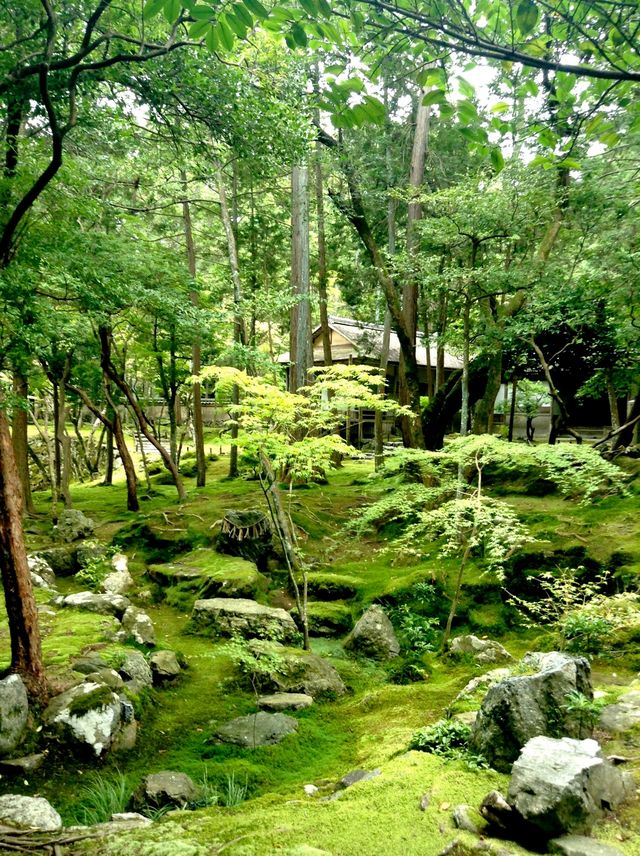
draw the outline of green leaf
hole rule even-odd
[[[269,12],[262,4],[259,0],[243,0],[244,4],[255,17],[259,19],[265,19],[269,16]]]
[[[308,42],[307,35],[304,29],[300,24],[295,22],[291,28],[291,35],[296,45],[300,47],[306,47]]]
[[[211,26],[208,31],[205,37],[205,43],[209,51],[214,52],[218,50],[219,46],[219,42],[217,30],[214,26]]]
[[[490,154],[490,159],[496,173],[499,173],[504,167],[504,158],[500,149],[498,148],[492,148]]]
[[[349,78],[335,85],[344,90],[361,93],[365,90],[364,82],[358,78]]]
[[[439,103],[445,100],[444,92],[440,89],[434,89],[428,93],[423,96],[422,103],[424,106],[428,106]]]
[[[520,32],[525,36],[534,29],[537,23],[539,15],[539,11],[533,0],[522,0],[517,7],[516,12],[516,19]]]
[[[148,0],[143,9],[143,16],[145,20],[147,20],[157,15],[160,10],[164,7],[165,0]]]
[[[326,66],[324,70],[326,74],[338,75],[345,71],[345,64],[331,64],[333,65]]]
[[[211,26],[209,20],[200,20],[202,21],[197,21],[190,26],[189,30],[189,34],[191,38],[196,39],[200,38]]]
[[[332,11],[330,6],[327,0],[318,0],[318,5],[320,12],[325,18],[329,19],[332,15]]]
[[[306,11],[308,15],[315,18],[318,14],[319,10],[314,0],[299,0],[300,6]]]
[[[377,98],[368,94],[363,100],[360,106],[362,106],[369,121],[375,124],[382,125],[386,118],[386,110],[384,104]]]
[[[163,11],[164,16],[169,23],[174,23],[180,13],[181,7],[181,0],[165,0]]]
[[[252,16],[244,4],[236,3],[233,7],[233,13],[237,19],[249,29],[253,27],[254,23]]]
[[[224,17],[225,17],[228,25],[235,35],[242,39],[246,38],[247,29],[244,23],[234,14],[227,12]]]
[[[209,20],[215,15],[215,10],[210,6],[206,6],[202,5],[194,8],[190,13],[191,15],[196,21]]]
[[[215,29],[221,45],[227,51],[231,50],[235,41],[235,37],[224,17],[221,17],[219,20]]]
[[[459,76],[458,83],[459,89],[462,95],[466,98],[470,99],[475,97],[475,88],[467,81],[460,77]]]
[[[490,112],[494,114],[501,114],[507,112],[510,108],[509,102],[499,102],[495,104],[491,107]]]
[[[471,124],[477,121],[478,119],[477,109],[473,103],[469,101],[461,101],[456,104],[456,110],[462,124]]]

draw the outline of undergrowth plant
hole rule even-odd
[[[79,788],[74,812],[77,821],[83,825],[89,826],[111,820],[111,814],[125,812],[131,795],[125,776],[118,771],[114,776],[107,776],[100,773],[94,773],[86,783]]]
[[[451,759],[461,759],[474,769],[487,769],[489,765],[483,757],[469,751],[468,745],[471,734],[471,727],[460,720],[453,718],[439,720],[433,724],[415,732],[410,741],[409,748],[415,750],[427,752]]]

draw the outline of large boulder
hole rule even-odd
[[[334,666],[326,660],[319,656],[308,652],[295,652],[283,650],[280,652],[276,649],[277,664],[266,678],[262,672],[258,680],[263,683],[265,689],[270,689],[279,692],[303,693],[313,698],[341,696],[346,692],[346,688]],[[259,649],[255,652],[260,655]]]
[[[543,736],[539,736],[528,741],[513,766],[507,797],[507,801],[526,825],[548,839],[569,832],[586,832],[605,810],[613,810],[627,799],[635,790],[630,776],[622,773],[605,759],[597,742],[591,739],[579,740],[568,738],[557,739]]]
[[[284,609],[269,607],[248,599],[213,598],[199,600],[195,602],[191,618],[194,627],[198,630],[224,636],[241,636],[248,638],[280,639],[285,640],[292,639],[297,633],[297,628],[290,614]]]
[[[94,533],[95,529],[95,525],[92,519],[88,517],[81,511],[77,509],[65,509],[60,515],[57,524],[54,528],[54,535],[57,540],[62,542],[69,543],[91,537]]]
[[[122,617],[122,633],[125,639],[132,638],[137,644],[149,647],[153,647],[156,642],[155,630],[152,621],[148,614],[133,606],[128,606]]]
[[[169,806],[184,808],[199,797],[199,791],[192,779],[184,773],[173,771],[163,771],[146,776],[132,799],[132,806],[137,809],[149,807],[158,808]]]
[[[92,612],[103,615],[112,615],[120,620],[130,605],[130,601],[122,595],[104,594],[95,593],[90,591],[83,591],[66,596],[55,603],[64,607],[70,607],[85,611]]]
[[[145,688],[151,687],[153,683],[153,677],[151,668],[145,656],[140,651],[130,651],[126,655],[119,671],[121,675],[129,684],[133,684],[135,691]]]
[[[560,856],[623,856],[622,851],[616,847],[588,837],[579,835],[568,835],[552,840],[549,844],[551,852]]]
[[[488,665],[513,660],[513,658],[505,648],[498,642],[486,639],[481,639],[473,635],[464,635],[454,638],[451,642],[449,648],[450,653],[457,656],[466,655],[470,655],[479,665]]]
[[[122,704],[118,695],[105,685],[91,682],[86,682],[73,687],[52,700],[44,712],[43,717],[45,724],[63,740],[67,741],[76,749],[88,751],[99,757],[107,751],[120,727],[122,715]]]
[[[50,565],[43,557],[36,555],[31,555],[27,557],[28,565],[33,585],[37,587],[51,589],[55,588],[56,579],[53,570]]]
[[[502,772],[509,772],[521,749],[530,739],[539,735],[582,738],[589,736],[590,730],[586,722],[567,709],[567,696],[577,692],[589,698],[593,696],[590,679],[590,667],[587,659],[554,652],[528,660],[532,668],[539,669],[533,674],[508,678],[490,688],[477,715],[470,739],[471,750],[483,756],[491,766]]]
[[[56,577],[60,576],[64,577],[73,575],[78,571],[80,567],[78,563],[78,549],[77,545],[67,545],[65,546],[53,547],[38,551],[33,557],[42,558],[51,568]]]
[[[369,607],[358,621],[350,634],[345,641],[344,646],[347,650],[352,650],[365,656],[380,660],[386,660],[398,656],[400,650],[400,646],[391,623],[381,606],[374,605]]]
[[[162,650],[153,653],[149,659],[149,663],[151,670],[154,684],[163,684],[174,680],[181,674],[181,668],[176,655],[173,651],[167,650]]]
[[[223,555],[211,549],[200,548],[170,563],[149,565],[148,575],[161,586],[172,586],[180,584],[181,588],[191,590],[202,598],[221,596],[233,598],[252,598],[267,588],[268,580],[258,569],[255,563],[238,556]]]
[[[298,729],[298,722],[293,718],[281,713],[268,713],[260,710],[260,712],[237,718],[219,727],[213,737],[220,742],[231,743],[247,748],[280,743],[284,738]]]
[[[102,582],[102,590],[107,593],[124,595],[134,587],[134,579],[128,569],[128,560],[126,555],[122,553],[116,553],[111,560],[111,564],[113,568],[112,572],[106,575]]]
[[[60,816],[45,798],[37,797],[32,797],[14,794],[6,794],[0,797],[0,824],[6,826],[25,831],[29,830],[45,832],[58,832],[62,827],[62,821]]]
[[[640,723],[640,691],[634,690],[621,696],[615,704],[605,706],[601,712],[599,720],[599,727],[612,734],[619,734],[627,731]]]
[[[18,675],[12,674],[0,681],[0,756],[10,755],[18,746],[25,732],[28,716],[28,700],[26,690],[22,680]]]
[[[284,710],[297,710],[306,708],[313,704],[313,698],[307,694],[301,693],[273,693],[275,694],[263,695],[258,698],[258,705],[260,709],[272,712],[280,712]]]

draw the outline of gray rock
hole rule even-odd
[[[19,758],[4,759],[0,761],[0,774],[12,776],[24,776],[37,770],[41,767],[46,757],[46,752],[33,754]]]
[[[145,657],[141,652],[135,651],[131,651],[126,655],[123,663],[119,670],[120,673],[126,681],[132,681],[142,688],[153,686],[153,677],[150,665]]]
[[[43,721],[51,729],[78,749],[91,750],[98,758],[107,751],[119,729],[121,721],[121,702],[118,696],[109,688],[102,684],[92,683],[82,683],[55,697],[43,713]]]
[[[124,595],[134,587],[134,582],[133,578],[128,570],[120,571],[115,570],[104,577],[102,584],[102,588],[105,593]]]
[[[429,806],[431,801],[431,797],[430,793],[426,793],[421,796],[419,803],[419,809],[423,812],[427,810]]]
[[[152,654],[149,660],[151,670],[154,684],[161,684],[173,680],[178,677],[181,671],[180,665],[174,652],[167,650],[162,650]]]
[[[297,634],[297,628],[290,614],[284,609],[268,607],[248,599],[238,598],[214,598],[195,601],[191,618],[195,627],[219,635],[229,636],[238,635],[246,638],[291,639]]]
[[[88,673],[85,677],[85,681],[99,684],[103,684],[114,690],[118,690],[122,688],[124,684],[122,677],[115,670],[108,668],[103,668],[94,672]]]
[[[298,730],[298,721],[282,713],[267,713],[262,711],[255,714],[239,717],[219,727],[213,736],[221,742],[236,744],[248,748],[254,748],[258,746],[277,744],[290,734]]]
[[[83,512],[77,509],[65,509],[58,518],[58,522],[54,529],[54,535],[57,540],[68,543],[83,539],[90,538],[94,533],[95,529],[95,525],[92,519],[88,518]]]
[[[199,793],[198,789],[191,778],[184,773],[173,771],[164,771],[146,776],[132,799],[134,807],[143,808],[147,806],[158,808],[169,806],[184,808],[198,797]]]
[[[359,769],[352,771],[341,778],[338,784],[340,788],[345,789],[357,783],[370,780],[377,777],[381,774],[381,770],[377,769],[370,771],[363,769]]]
[[[152,820],[136,812],[119,812],[111,815],[111,821],[115,823],[135,823],[139,826],[148,826],[152,824]]]
[[[635,690],[620,697],[616,703],[611,705],[607,705],[601,712],[599,720],[599,727],[612,734],[617,734],[625,732],[632,728],[640,722],[640,691]]]
[[[481,689],[485,690],[505,679],[512,676],[510,668],[496,668],[482,675],[472,678],[458,694],[455,699],[454,703],[468,698]]]
[[[480,830],[472,816],[472,810],[470,806],[465,804],[460,804],[454,808],[453,815],[453,821],[456,828],[469,832],[476,835],[480,835]]]
[[[455,638],[451,641],[449,649],[450,653],[456,655],[471,655],[478,664],[485,665],[492,664],[506,661],[510,661],[514,659],[504,647],[500,643],[491,640],[481,639],[473,635],[464,635]]]
[[[37,797],[32,797],[13,794],[0,795],[0,824],[23,830],[36,830],[46,832],[58,832],[62,827],[62,821],[60,816],[45,798]]]
[[[400,650],[400,646],[391,623],[381,606],[374,605],[369,607],[356,624],[344,643],[345,649],[354,651],[365,656],[380,660],[386,660],[398,656]]]
[[[535,674],[508,678],[490,688],[477,715],[470,739],[471,750],[483,756],[491,766],[502,772],[509,772],[522,747],[533,737],[541,735],[583,738],[590,734],[589,726],[566,707],[568,693],[579,692],[592,699],[589,662],[583,657],[574,657],[552,651],[534,661],[541,669]]]
[[[526,824],[548,837],[554,837],[569,832],[587,832],[603,810],[615,809],[630,796],[629,783],[621,772],[604,758],[597,742],[590,739],[580,741],[570,738],[557,739],[539,736],[529,740],[514,764],[507,797],[508,802]]]
[[[313,784],[304,784],[303,789],[304,793],[308,796],[315,796],[319,792],[319,788]]]
[[[490,825],[507,832],[511,829],[515,821],[514,813],[511,807],[502,794],[498,790],[494,790],[485,796],[480,806],[480,814]]]
[[[78,547],[74,545],[70,545],[63,547],[54,547],[39,551],[32,556],[42,558],[51,568],[56,577],[60,576],[64,577],[73,575],[79,570],[78,559]]]
[[[47,561],[39,555],[29,555],[27,559],[32,581],[36,587],[47,588],[55,588],[56,580],[53,570]]]
[[[77,563],[79,569],[84,569],[91,563],[107,559],[107,549],[104,544],[94,540],[86,540],[76,546]]]
[[[149,615],[133,606],[128,606],[121,619],[122,623],[123,632],[126,638],[133,638],[137,644],[149,647],[153,647],[156,641],[155,630]],[[114,596],[121,597],[119,594]]]
[[[138,723],[134,721],[124,724],[115,736],[111,746],[111,751],[117,754],[129,752],[135,747],[137,741],[138,729]]]
[[[346,688],[335,668],[329,662],[317,655],[307,652],[300,653],[284,652],[276,670],[272,672],[268,680],[270,687],[280,692],[288,692],[303,693],[315,699],[322,696],[334,697],[342,695],[346,692]]]
[[[26,728],[29,710],[26,690],[21,678],[16,674],[11,674],[0,681],[0,757],[13,753],[23,737]]]
[[[276,693],[272,694],[258,697],[258,705],[260,709],[275,712],[286,710],[288,709],[295,710],[303,709],[313,704],[313,698],[309,695],[302,693]]]
[[[612,845],[604,843],[588,837],[577,835],[569,835],[554,839],[550,843],[550,852],[558,854],[562,856],[623,856],[622,851]]]
[[[111,615],[121,619],[131,602],[125,597],[120,595],[101,594],[88,591],[84,591],[66,596],[58,605],[65,607],[70,607],[103,615]]]

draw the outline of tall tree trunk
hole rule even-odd
[[[221,165],[218,170],[218,187],[220,206],[220,211],[227,242],[229,262],[233,288],[234,318],[234,343],[242,346],[246,345],[246,333],[242,308],[242,291],[237,244],[237,217],[237,206],[235,190],[233,199],[234,215],[233,221],[229,209],[226,193],[224,175]],[[229,478],[235,478],[238,474],[238,448],[236,442],[238,436],[237,415],[233,413],[233,423],[231,429],[231,440],[229,470]],[[237,405],[239,401],[239,392],[238,387],[234,386],[232,392],[232,405]],[[234,171],[234,188],[236,180],[236,176]]]
[[[31,697],[41,702],[46,700],[48,691],[42,655],[37,609],[33,593],[22,528],[22,501],[19,476],[14,456],[6,414],[0,405],[0,567],[11,639],[11,670],[21,676]]]
[[[332,363],[331,336],[328,320],[327,273],[327,261],[325,231],[324,198],[324,187],[322,166],[321,145],[320,141],[316,139],[314,164],[315,170],[315,183],[317,230],[318,260],[318,287],[319,309],[324,364],[329,367]],[[319,70],[316,62],[313,71],[314,92],[319,93]],[[320,125],[320,111],[317,107],[315,114],[316,124]]]
[[[204,487],[206,483],[206,459],[204,441],[204,430],[202,406],[201,384],[195,381],[192,388],[193,424],[197,474],[197,487]],[[196,270],[196,254],[190,208],[187,196],[187,176],[185,171],[181,169],[181,177],[184,195],[182,206],[183,219],[188,271],[195,286]],[[192,346],[191,366],[192,376],[197,377],[200,373],[202,365],[200,334],[194,338]],[[194,286],[190,292],[190,299],[193,306],[199,309],[199,295]]]
[[[476,405],[473,421],[473,434],[480,434],[490,433],[493,429],[493,421],[495,402],[501,386],[502,378],[503,353],[501,343],[488,359],[487,381],[484,393]]]
[[[470,298],[465,295],[463,314],[463,362],[461,384],[462,399],[461,406],[460,432],[463,436],[468,433],[470,408],[469,372],[470,358]]]
[[[71,440],[66,429],[67,414],[66,393],[66,383],[68,375],[68,359],[64,374],[58,381],[58,394],[59,398],[57,412],[58,420],[55,426],[56,446],[60,448],[60,471],[59,494],[66,508],[71,508],[72,503],[70,492],[71,462]]]
[[[295,165],[292,170],[292,209],[291,220],[292,242],[291,284],[295,302],[291,312],[290,351],[293,356],[290,379],[290,391],[294,392],[307,384],[308,369],[313,365],[313,356],[311,346],[311,320],[309,286],[309,217],[308,194],[308,170],[306,165]]]
[[[15,458],[21,485],[25,513],[30,515],[35,512],[31,490],[28,460],[28,381],[22,370],[16,369],[13,375],[13,391],[18,401],[13,407],[12,430],[12,440]],[[24,402],[23,407],[20,402]]]
[[[611,419],[611,430],[615,432],[621,427],[619,407],[618,402],[618,398],[613,381],[611,369],[608,369],[606,373],[606,387]]]
[[[561,420],[567,432],[576,439],[576,443],[581,444],[583,440],[582,436],[569,425],[570,417],[565,402],[554,384],[549,365],[541,349],[533,337],[527,340],[537,355],[544,373],[549,388],[550,394],[557,408]],[[552,423],[549,438],[549,443],[554,444],[560,429],[558,425],[554,425],[553,412],[552,413]]]
[[[414,195],[408,206],[407,229],[407,254],[411,260],[417,252],[418,246],[416,224],[422,217],[422,207],[417,197],[418,191],[423,182],[428,141],[430,113],[429,107],[422,105],[422,94],[418,104],[411,160],[409,182],[411,191]],[[416,275],[410,274],[403,287],[402,298],[402,309],[407,329],[411,339],[414,352],[416,347],[419,285]],[[418,446],[425,447],[421,437],[417,437],[409,417],[402,417],[401,423],[404,446],[415,446],[418,439]],[[406,405],[410,403],[409,389],[407,385],[405,360],[401,353],[399,372],[399,403]]]

